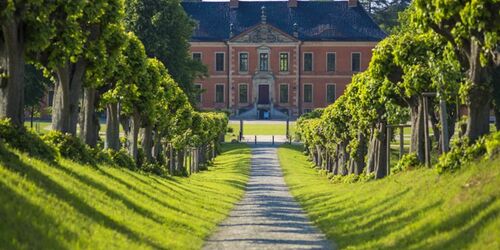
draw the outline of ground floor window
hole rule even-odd
[[[224,85],[216,85],[216,89],[215,102],[218,103],[224,103]]]
[[[288,84],[281,84],[280,87],[280,103],[288,103],[289,101],[289,88]]]
[[[195,100],[197,103],[201,103],[202,99],[202,85],[200,84],[196,84],[194,85],[195,91]]]
[[[310,103],[312,102],[313,94],[313,89],[311,84],[305,84],[304,87],[304,102],[306,103]]]
[[[326,93],[327,103],[329,104],[333,103],[336,99],[336,85],[332,84],[328,84]]]
[[[240,84],[239,87],[239,102],[242,103],[248,103],[248,85],[246,84]]]

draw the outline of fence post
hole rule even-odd
[[[274,145],[274,135],[272,135],[272,145]]]
[[[240,127],[239,138],[240,143],[243,137],[243,121],[244,120],[240,119]]]
[[[440,118],[442,126],[441,131],[442,148],[442,152],[445,153],[449,151],[448,138],[449,138],[448,131],[447,111],[446,102],[440,98],[439,105],[440,103]]]
[[[399,159],[401,159],[404,153],[404,128],[402,125],[400,128],[400,144],[399,155]]]
[[[392,128],[390,125],[388,125],[386,131],[386,147],[387,145],[386,155],[387,161],[386,159],[387,165],[386,167],[387,177],[390,173],[390,165],[391,147],[391,143],[392,135],[391,137],[392,130],[391,132]]]
[[[286,123],[286,138],[289,138],[289,118],[287,118]]]
[[[257,136],[255,134],[254,139],[254,143],[256,146],[257,142]]]
[[[428,117],[428,98],[427,96],[423,96],[423,101],[424,117],[424,133],[425,159],[425,164],[428,168],[429,167],[431,166],[430,161],[430,145]]]

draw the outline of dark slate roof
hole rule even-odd
[[[183,2],[182,5],[189,16],[198,22],[198,26],[193,35],[192,41],[224,41],[230,39],[230,24],[233,23],[233,37],[260,23],[261,19],[261,7],[265,6],[268,23],[293,36],[293,24],[297,23],[299,36],[299,40],[308,41],[378,41],[383,39],[386,35],[371,18],[361,5],[354,7],[347,7],[347,1],[299,1],[297,8],[288,8],[287,1],[263,1],[243,2],[239,1],[239,8],[231,9],[228,2]]]

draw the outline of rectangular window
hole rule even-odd
[[[196,52],[192,53],[192,59],[196,61],[201,62],[202,58],[202,54],[199,52]]]
[[[336,54],[334,53],[327,53],[327,72],[334,72],[336,67]]]
[[[201,84],[196,84],[194,85],[195,93],[195,99],[196,103],[201,103],[202,99],[202,91]]]
[[[224,71],[224,53],[216,53],[216,71]]]
[[[239,102],[242,103],[248,103],[248,85],[246,84],[240,84],[239,87]]]
[[[240,53],[239,58],[239,71],[242,72],[247,72],[248,70],[248,53]]]
[[[313,94],[312,85],[310,84],[305,84],[304,87],[304,102],[307,103],[311,103],[313,98]]]
[[[357,52],[353,53],[352,53],[351,57],[352,69],[353,72],[358,72],[360,71],[360,67],[361,53]]]
[[[336,85],[330,84],[328,86],[327,84],[327,89],[326,93],[327,97],[327,103],[330,104],[334,102],[335,102],[336,98]]]
[[[312,112],[312,109],[304,109],[304,112],[302,113],[306,114]]]
[[[287,53],[280,53],[280,71],[283,72],[288,72],[289,70],[289,54]]]
[[[260,71],[268,71],[268,53],[260,53]]]
[[[313,54],[311,53],[304,53],[304,70],[305,72],[309,72],[313,70]]]
[[[288,103],[289,99],[289,91],[288,87],[290,87],[286,84],[282,84],[281,86],[280,84],[280,103]]]
[[[218,103],[224,103],[224,85],[216,85],[216,91],[215,102]]]

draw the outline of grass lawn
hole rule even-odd
[[[102,166],[95,168],[74,163],[67,160],[61,160],[53,166],[0,146],[0,243],[2,249],[200,249],[204,240],[227,215],[234,204],[243,195],[249,172],[250,160],[250,149],[244,145],[227,145],[223,146],[224,153],[215,159],[214,165],[207,170],[187,178],[180,177],[164,178],[117,168]]]
[[[286,135],[286,123],[274,124],[245,124],[243,129],[244,135]],[[229,142],[233,139],[237,139],[239,134],[240,128],[240,124],[229,124],[228,126],[233,129],[233,133],[227,133],[225,137],[225,141]],[[289,122],[290,135],[293,136],[295,133],[295,122]]]
[[[293,195],[305,209],[312,220],[324,233],[342,249],[500,249],[500,158],[468,166],[454,174],[439,175],[432,169],[420,169],[391,176],[384,179],[366,183],[344,184],[332,184],[324,177],[318,175],[301,151],[299,146],[284,146],[279,149],[279,157],[286,181]]]

